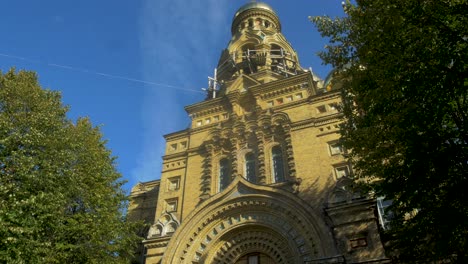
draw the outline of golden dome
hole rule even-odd
[[[234,16],[234,19],[240,14],[245,11],[251,9],[261,9],[269,11],[274,14],[276,15],[276,14],[272,7],[265,3],[261,2],[252,2],[248,3],[238,9]]]
[[[251,2],[244,5],[238,9],[233,18],[232,22],[231,31],[233,35],[237,32],[240,32],[239,27],[240,23],[245,22],[250,18],[254,17],[258,18],[259,14],[264,20],[265,18],[271,23],[273,23],[272,28],[275,28],[279,33],[281,30],[281,25],[278,16],[271,6],[265,3],[261,2]]]

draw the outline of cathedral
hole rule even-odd
[[[352,168],[343,157],[346,151],[339,143],[339,127],[343,117],[339,110],[340,100],[340,82],[332,73],[322,81],[312,71],[301,68],[296,52],[281,32],[281,25],[278,15],[269,5],[259,2],[250,2],[239,9],[234,15],[231,28],[232,38],[220,56],[215,76],[210,79],[206,100],[184,107],[192,121],[189,128],[165,135],[166,147],[160,180],[138,183],[131,191],[128,213],[129,220],[143,220],[151,226],[144,235],[137,263],[208,263],[280,264],[311,263],[388,263],[379,233],[384,226],[376,199],[353,189]]]

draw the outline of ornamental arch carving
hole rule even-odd
[[[293,152],[293,148],[291,140],[291,121],[288,115],[283,112],[274,112],[269,110],[256,113],[252,113],[248,116],[240,118],[233,116],[230,121],[211,128],[208,133],[208,137],[203,144],[203,173],[201,174],[200,189],[200,203],[212,196],[221,191],[219,187],[219,160],[224,157],[230,161],[229,174],[232,179],[240,175],[247,178],[245,168],[246,166],[245,155],[249,152],[255,155],[255,162],[253,170],[255,171],[255,178],[254,182],[258,184],[270,184],[278,182],[274,180],[273,171],[274,163],[272,160],[272,148],[277,145],[281,147],[282,157],[281,166],[284,171],[281,182],[294,182],[296,179],[296,171]]]
[[[297,196],[276,187],[251,184],[242,177],[236,177],[235,181],[224,191],[210,198],[199,205],[200,210],[195,210],[176,231],[165,253],[163,263],[233,263],[241,257],[252,252],[258,252],[269,256],[279,263],[306,263],[310,260],[336,254],[334,244],[328,233],[328,229],[321,217],[320,212],[316,212]]]

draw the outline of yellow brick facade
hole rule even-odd
[[[353,172],[343,157],[343,150],[337,141],[341,115],[338,110],[340,91],[324,84],[311,73],[300,66],[297,55],[281,32],[281,24],[274,10],[264,3],[253,2],[241,7],[234,17],[232,28],[233,37],[221,56],[217,69],[218,77],[212,85],[207,100],[185,107],[192,120],[190,128],[166,135],[166,153],[163,159],[161,180],[137,185],[132,191],[129,215],[135,219],[145,219],[151,226],[142,243],[144,247],[140,261],[146,263],[260,263],[363,263],[367,261],[387,263],[379,235],[374,200],[350,191],[352,183],[348,177]],[[146,200],[141,199],[147,184],[152,186],[146,194]],[[147,201],[153,201],[152,208],[148,208]],[[148,213],[142,213],[143,207]]]

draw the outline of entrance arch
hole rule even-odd
[[[251,253],[259,253],[269,257],[279,264],[288,263],[304,263],[317,258],[336,255],[336,251],[333,241],[325,224],[318,213],[313,211],[307,204],[295,195],[291,193],[276,187],[253,184],[238,176],[227,189],[200,204],[198,209],[189,214],[171,239],[163,257],[163,263],[233,263]]]
[[[290,243],[286,236],[266,227],[253,224],[240,227],[233,230],[220,237],[207,252],[206,257],[200,258],[200,263],[224,263],[229,264],[239,262],[243,257],[255,254],[270,259],[272,263],[279,264],[293,264],[300,260],[300,252],[295,249],[295,245]],[[243,263],[247,264],[248,262]]]

